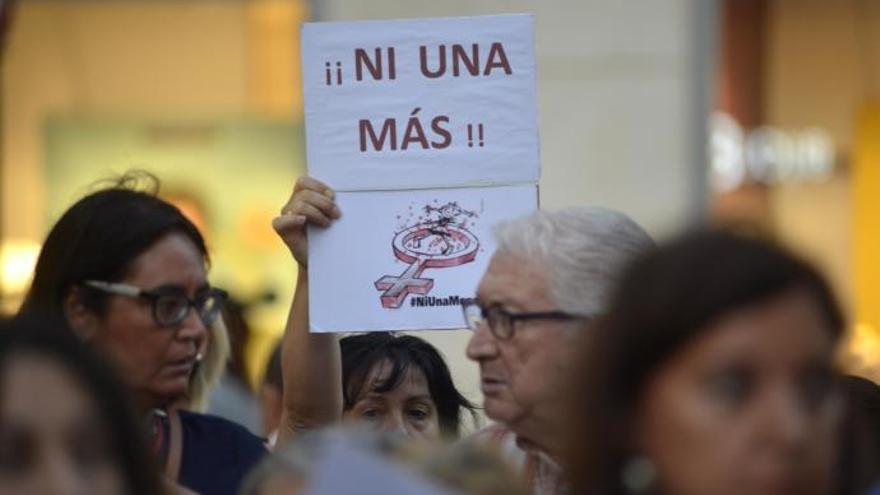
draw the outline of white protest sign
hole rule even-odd
[[[535,209],[537,189],[532,185],[500,187],[378,192],[350,192],[337,194],[337,203],[344,214],[330,229],[309,229],[310,264],[320,263],[320,276],[310,277],[310,319],[312,332],[465,328],[465,324],[460,306],[461,302],[474,297],[477,285],[495,248],[490,228],[500,220],[527,214]]]
[[[303,63],[308,172],[333,188],[343,217],[327,229],[309,228],[310,304],[310,331],[317,332],[449,329],[465,327],[459,304],[472,297],[494,249],[491,228],[496,222],[529,213],[537,208],[537,183],[540,174],[535,87],[534,32],[532,15],[508,15],[483,17],[307,24],[303,29]]]
[[[302,33],[302,55],[308,165],[310,174],[330,184],[336,191],[411,189],[538,182],[539,172],[533,17],[529,14],[456,18],[351,22],[305,23]]]

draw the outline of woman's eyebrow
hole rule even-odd
[[[186,294],[188,290],[183,286],[179,284],[170,283],[166,283],[152,289],[149,289],[153,292],[175,293]],[[203,293],[211,288],[210,284],[209,285],[206,281],[195,290],[195,294]]]
[[[181,285],[169,283],[166,283],[154,288],[150,289],[152,292],[171,293],[176,293],[185,294],[187,290]]]

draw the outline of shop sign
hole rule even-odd
[[[720,191],[729,191],[751,181],[770,185],[795,182],[825,182],[833,172],[835,161],[835,147],[829,133],[822,128],[814,127],[795,130],[783,129],[771,126],[763,126],[747,131],[728,113],[717,112],[711,116],[710,127],[711,177],[713,188]]]

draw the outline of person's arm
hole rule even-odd
[[[306,228],[308,224],[325,227],[340,216],[338,208],[332,200],[332,192],[325,184],[308,177],[302,177],[297,183],[290,199],[282,210],[282,215],[273,220],[273,227],[291,251],[299,266],[299,274],[282,345],[283,409],[278,442],[279,446],[298,432],[338,422],[341,418],[343,406],[341,375],[341,359],[338,341],[334,334],[309,334],[308,293],[308,254]]]

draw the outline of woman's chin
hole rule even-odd
[[[176,379],[172,380],[168,380],[151,388],[151,395],[155,397],[157,402],[161,405],[165,405],[177,402],[182,400],[186,400],[189,392],[189,380],[185,379]]]

